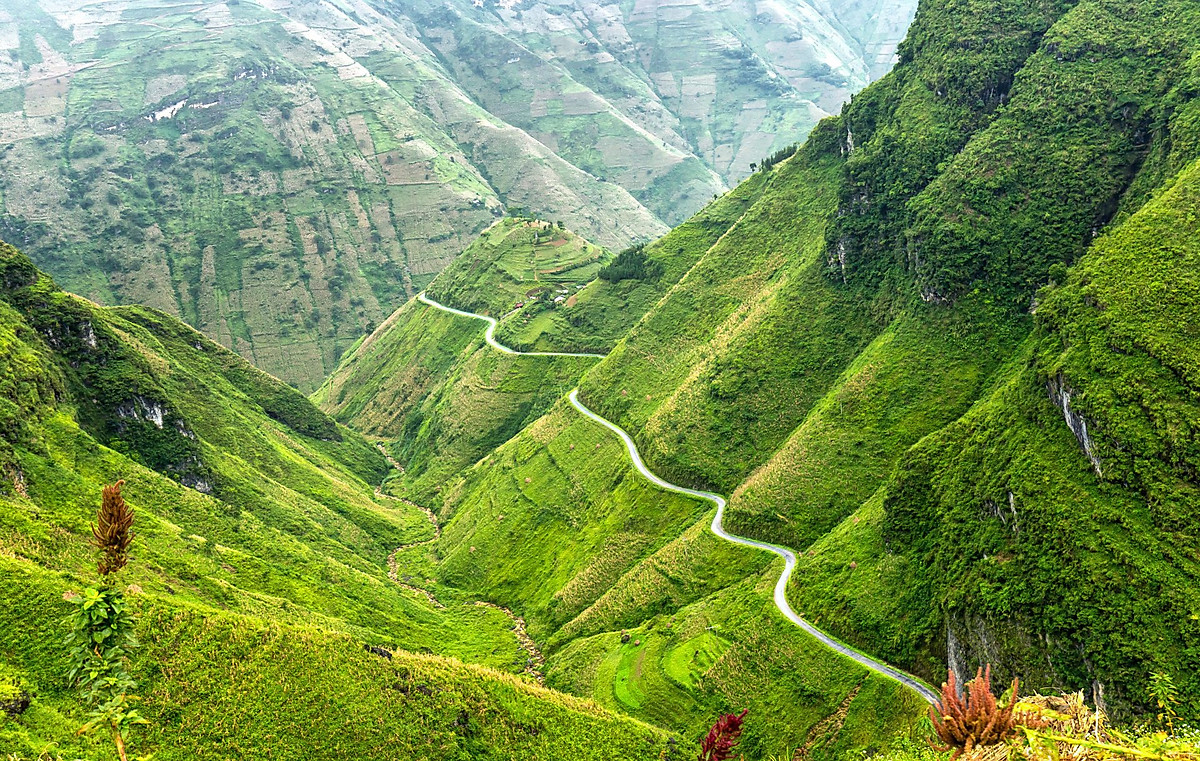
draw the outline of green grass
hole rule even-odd
[[[718,636],[707,631],[699,635],[686,640],[674,646],[664,655],[662,667],[665,674],[674,681],[686,687],[695,687],[725,652],[730,647],[730,643]]]
[[[509,320],[520,320],[540,307],[553,304],[564,289],[569,295],[594,278],[600,265],[607,257],[607,252],[567,230],[556,227],[553,223],[519,218],[506,218],[489,228],[443,271],[427,290],[430,297],[453,307],[500,318],[528,304],[525,310],[513,315]]]
[[[665,745],[665,733],[603,710],[595,704],[541,688],[509,674],[440,657],[398,652],[389,660],[366,652],[360,639],[300,623],[283,625],[137,595],[138,635],[143,643],[132,659],[139,685],[140,710],[150,723],[131,732],[132,749],[166,759],[254,757],[360,759],[406,759],[527,758],[531,755],[570,759],[654,759]],[[22,663],[21,676],[36,688],[33,706],[19,718],[0,717],[0,732],[6,751],[36,755],[49,750],[75,758],[108,759],[113,751],[101,733],[75,737],[83,715],[72,693],[62,682],[66,668],[59,636],[64,579],[24,562],[0,559],[4,572],[1,653],[10,662]]]
[[[386,557],[398,545],[423,540],[433,532],[423,512],[374,491],[390,468],[367,441],[324,415],[299,393],[174,319],[142,307],[102,308],[59,290],[18,251],[0,245],[0,426],[5,430],[0,455],[0,676],[16,675],[35,694],[35,704],[19,718],[0,717],[0,739],[6,751],[35,755],[50,751],[98,761],[111,753],[102,738],[75,737],[86,712],[66,680],[64,592],[95,582],[94,550],[88,545],[101,485],[120,480],[137,520],[131,562],[120,581],[135,601],[141,647],[133,657],[140,707],[151,723],[135,733],[135,748],[165,758],[285,757],[290,758],[468,758],[478,757],[655,758],[664,733],[517,678],[525,662],[507,616],[460,594],[443,596],[443,609],[386,578]],[[390,662],[366,652],[367,645],[397,650]]]
[[[660,491],[633,473],[620,442],[563,404],[468,471],[463,482],[450,487],[440,512],[447,520],[437,548],[440,581],[510,606],[525,615],[531,634],[549,648],[549,684],[694,738],[700,735],[718,712],[749,707],[758,718],[747,753],[754,757],[800,742],[809,728],[837,708],[864,675],[860,668],[828,652],[779,615],[768,592],[778,571],[764,554],[725,544],[708,533],[709,505]],[[867,711],[880,717],[888,733],[903,732],[918,711],[920,700],[895,685],[871,698],[878,702]],[[630,642],[621,644],[622,628],[630,635]]]
[[[447,481],[546,412],[554,402],[572,388],[593,359],[565,357],[530,359],[497,353],[482,342],[484,322],[451,315],[413,300],[401,309],[347,357],[338,370],[314,396],[316,403],[347,424],[388,442],[388,449],[406,469],[403,475],[389,484],[389,490],[423,502],[433,499]]]

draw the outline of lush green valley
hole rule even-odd
[[[523,349],[613,350],[579,381],[586,403],[632,432],[654,470],[672,481],[730,493],[730,530],[805,551],[790,594],[795,607],[853,644],[933,680],[949,665],[963,676],[983,661],[1041,691],[1079,689],[1116,716],[1140,715],[1150,703],[1152,676],[1167,675],[1190,712],[1198,698],[1186,665],[1195,655],[1193,509],[1186,343],[1191,317],[1188,182],[1195,143],[1193,123],[1195,12],[1174,3],[1061,5],[980,2],[970,12],[933,3],[919,13],[896,70],[819,128],[795,156],[755,177],[704,213],[724,228],[670,264],[704,214],[644,250],[636,279],[592,283],[527,339],[524,323],[502,323],[497,336]],[[719,621],[716,597],[736,588],[738,562],[675,555],[684,525],[699,533],[697,506],[664,529],[656,510],[627,505],[592,457],[571,467],[573,413],[561,405],[438,493],[445,532],[421,562],[435,563],[442,582],[504,598],[548,642],[551,682],[646,716],[620,665],[626,656],[597,644],[705,601],[699,610]],[[581,341],[606,329],[601,303],[629,284],[660,279],[650,299],[624,301],[616,341]],[[730,574],[693,588],[689,563]],[[450,304],[488,311],[459,286],[444,293]],[[677,696],[653,704],[670,705],[668,721],[687,721]],[[704,706],[721,688],[706,685],[690,698]],[[538,548],[560,523],[567,534]],[[1079,43],[1085,27],[1105,43]]]
[[[890,759],[996,759],[1004,747],[926,749],[932,732],[945,741],[958,697],[952,685],[929,723],[924,696],[836,651],[780,614],[788,607],[847,645],[935,685],[950,671],[962,686],[986,663],[1000,691],[1018,676],[1021,694],[1042,693],[1001,739],[1020,758],[1195,758],[1200,700],[1200,509],[1200,356],[1200,7],[1187,0],[924,0],[892,69],[790,147],[654,241],[600,237],[601,221],[522,212],[478,225],[478,237],[395,296],[424,288],[348,348],[309,399],[170,317],[146,307],[103,308],[60,291],[15,249],[3,248],[4,442],[0,562],[6,566],[0,664],[37,688],[34,707],[0,727],[26,753],[70,733],[81,718],[53,635],[67,606],[61,594],[90,574],[85,536],[99,485],[123,478],[142,533],[130,574],[145,648],[133,658],[151,725],[135,735],[166,757],[177,733],[192,743],[177,752],[204,757],[217,745],[299,759],[316,749],[344,758],[690,758],[716,718],[748,709],[737,752],[747,759]],[[650,2],[581,10],[503,3],[414,5],[423,38],[480,106],[533,133],[612,127],[613,111],[546,107],[546,92],[574,81],[594,95],[623,82],[640,94],[628,49],[643,46],[649,18],[713,34],[729,19],[710,7]],[[716,535],[712,504],[643,477],[622,440],[566,398],[573,388],[586,406],[629,433],[649,469],[674,484],[726,494],[725,530],[795,551],[795,572],[772,598],[784,562]],[[735,141],[711,111],[684,119],[658,90],[642,128],[695,158]],[[765,27],[743,38],[749,50],[818,50],[811,37]],[[684,192],[703,172],[740,180],[709,156],[658,186]],[[609,180],[583,141],[559,144],[562,156]],[[486,63],[516,57],[519,77]],[[850,19],[864,10],[853,3],[826,18]],[[102,758],[98,740],[71,744]],[[774,133],[795,123],[764,116]]]
[[[543,753],[556,757],[621,758],[665,745],[666,734],[516,678],[528,659],[504,612],[463,599],[436,609],[417,590],[388,580],[388,558],[396,547],[424,540],[434,531],[419,509],[375,491],[391,468],[371,444],[322,414],[298,393],[169,316],[141,307],[102,308],[61,291],[14,248],[0,247],[0,336],[3,348],[3,485],[0,489],[0,620],[0,668],[35,696],[20,722],[0,722],[0,748],[19,757],[47,754],[104,759],[113,751],[103,736],[74,737],[84,711],[65,677],[64,593],[95,582],[88,538],[101,485],[121,479],[138,517],[133,559],[123,579],[139,612],[138,635],[144,641],[133,662],[149,730],[136,734],[135,747],[163,758],[289,757],[370,758],[478,757],[481,748],[507,757]],[[365,651],[367,646],[396,651],[389,659]]]

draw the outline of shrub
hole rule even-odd
[[[661,266],[647,257],[645,251],[645,245],[639,243],[620,252],[614,260],[600,269],[597,276],[601,279],[610,282],[617,282],[624,279],[651,280],[658,277],[661,272]]]

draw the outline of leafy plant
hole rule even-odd
[[[121,495],[123,480],[102,489],[102,499],[91,543],[102,553],[97,567],[103,583],[98,587],[87,587],[81,594],[65,596],[77,606],[68,619],[72,629],[65,642],[70,648],[71,669],[68,677],[91,708],[88,721],[77,733],[82,734],[104,724],[110,727],[120,760],[127,761],[125,742],[128,730],[134,725],[147,723],[131,705],[133,699],[130,694],[138,686],[126,667],[129,656],[138,644],[133,632],[133,619],[123,592],[114,585],[113,576],[128,563],[128,551],[134,536],[132,532],[133,514]]]
[[[1168,673],[1157,672],[1150,675],[1150,693],[1157,709],[1156,718],[1159,724],[1165,726],[1168,731],[1173,731],[1175,722],[1178,717],[1176,707],[1179,703],[1176,686]]]
[[[747,708],[737,715],[727,714],[721,717],[712,727],[701,743],[701,750],[698,761],[727,761],[733,758],[733,754],[742,734],[744,719],[748,712]]]

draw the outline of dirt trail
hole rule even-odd
[[[513,623],[513,631],[521,646],[527,653],[528,657],[524,672],[535,678],[540,683],[544,683],[545,679],[542,670],[545,664],[545,659],[536,644],[527,633],[526,626],[524,618],[513,613],[510,609],[493,603],[482,601],[476,601],[475,606],[492,608],[503,612]]]

